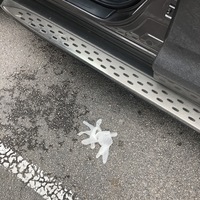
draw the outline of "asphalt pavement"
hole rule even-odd
[[[73,191],[80,199],[97,200],[137,200],[172,199],[189,200],[200,199],[200,134],[196,132],[154,107],[137,97],[86,65],[50,44],[29,31],[0,10],[0,139],[5,148],[9,148],[19,156],[43,170],[46,176],[53,177],[58,183],[62,182],[62,186]],[[8,170],[5,163],[0,165],[0,200],[41,200],[45,198],[39,191],[35,192],[33,187],[25,183],[22,178],[14,173],[14,170]],[[89,146],[85,146],[80,143],[86,136],[76,136],[79,132],[88,129],[83,123],[84,119],[94,125],[99,118],[103,120],[101,129],[119,133],[113,140],[107,163],[104,165],[101,158],[96,159],[96,155],[99,149],[98,145],[93,151]]]

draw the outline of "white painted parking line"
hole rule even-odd
[[[45,199],[48,200],[74,200],[78,198],[69,190],[62,186],[62,183],[56,181],[54,178],[46,176],[43,170],[42,170],[37,166],[28,162],[15,152],[11,149],[6,147],[5,146],[0,139],[0,166],[4,167],[14,174],[23,182],[29,187],[33,189]]]

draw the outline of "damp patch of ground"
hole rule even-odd
[[[42,75],[37,71],[33,71],[21,70],[17,73],[13,73],[8,79],[12,84],[6,87],[0,89],[0,122],[1,138],[4,143],[15,148],[19,151],[26,150],[33,150],[38,149],[46,152],[56,144],[59,148],[64,142],[62,137],[71,137],[78,132],[78,128],[77,117],[87,114],[88,110],[85,106],[77,104],[76,101],[78,90],[72,86],[72,84],[68,79],[64,79],[59,83],[51,81],[51,73],[46,74],[46,71],[50,69],[45,68],[45,74],[50,77],[46,82],[38,82],[38,79],[41,79]]]

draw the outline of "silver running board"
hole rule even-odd
[[[199,106],[180,96],[157,82],[152,78],[139,71],[132,66],[131,66],[95,45],[62,27],[42,15],[35,12],[11,0],[4,0],[1,7],[18,21],[39,35],[62,49],[78,58],[96,69],[108,77],[114,80],[132,92],[176,118],[187,125],[200,132],[200,106]]]

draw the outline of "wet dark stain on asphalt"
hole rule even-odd
[[[77,125],[74,125],[74,119],[80,116],[87,114],[87,109],[85,106],[76,104],[77,91],[72,88],[70,82],[66,80],[62,84],[58,85],[54,84],[48,87],[48,91],[45,93],[42,92],[37,85],[31,86],[31,84],[24,84],[25,81],[34,81],[36,78],[37,72],[28,73],[23,70],[15,74],[10,77],[14,83],[12,87],[0,89],[0,95],[1,97],[0,102],[3,104],[0,106],[6,106],[10,108],[5,112],[5,116],[2,116],[7,120],[0,120],[0,130],[4,132],[10,134],[6,134],[1,138],[4,143],[10,146],[14,146],[18,151],[29,149],[27,150],[32,150],[39,149],[43,151],[47,151],[51,148],[53,148],[53,144],[47,145],[44,139],[39,138],[39,129],[42,124],[38,125],[38,120],[43,119],[46,123],[49,130],[53,130],[57,135],[54,137],[58,138],[61,136],[56,132],[61,132],[63,137],[68,137],[68,134],[72,131],[78,131]],[[58,145],[60,148],[64,142],[59,142]],[[73,136],[72,142],[76,142]],[[28,121],[28,126],[25,121],[24,123],[23,120]],[[7,101],[7,97],[9,97],[9,101]]]
[[[182,142],[178,142],[177,145],[178,146],[182,146]]]
[[[120,140],[118,142],[118,146],[121,147],[125,146],[124,145],[124,141]]]

